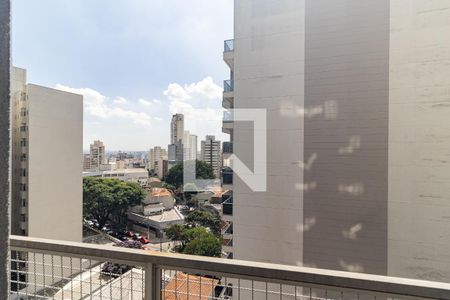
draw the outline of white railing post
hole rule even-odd
[[[148,264],[145,268],[145,282],[144,291],[145,295],[144,299],[147,300],[161,300],[161,279],[162,275],[161,268],[158,266],[154,264]]]

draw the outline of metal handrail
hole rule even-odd
[[[154,252],[98,245],[16,236],[11,236],[10,241],[11,250],[84,258],[95,260],[123,262],[132,265],[146,266],[149,271],[148,266],[156,266],[160,268],[170,267],[176,270],[189,272],[198,271],[213,275],[225,276],[284,284],[298,284],[306,287],[333,288],[341,290],[349,290],[384,295],[393,295],[421,299],[450,299],[450,284],[444,283],[402,278],[356,273],[264,263],[237,260],[233,260],[176,254]]]

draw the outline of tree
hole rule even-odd
[[[180,162],[171,168],[168,174],[165,179],[166,183],[174,186],[177,188],[183,187],[183,179],[184,163]],[[196,175],[197,179],[215,179],[214,173],[211,165],[207,164],[207,163],[202,161],[196,160],[195,165],[196,171]]]
[[[178,224],[175,224],[166,229],[166,235],[170,240],[175,241],[181,241],[183,240],[183,236],[186,230],[186,227],[182,225]]]
[[[206,256],[221,257],[221,245],[222,243],[221,238],[216,236],[204,227],[200,227],[190,228],[186,226],[180,225],[173,225],[166,230],[166,234],[171,240],[176,241],[180,241],[181,245],[175,247],[175,251],[181,253],[195,255]]]
[[[84,216],[96,218],[101,229],[111,217],[113,214],[118,216],[125,213],[129,207],[137,205],[141,203],[141,201],[145,199],[146,193],[138,184],[134,183],[124,182],[117,179],[107,179],[101,178],[87,177],[83,179],[83,206]]]
[[[213,234],[203,227],[197,227],[190,229],[186,230],[185,235],[186,242],[182,253],[187,254],[204,256],[217,257],[221,257],[221,239],[217,237]]]
[[[197,210],[189,214],[186,219],[186,222],[193,227],[205,227],[210,229],[215,235],[219,235],[220,233],[220,220],[218,216],[211,213],[207,211],[203,211]]]

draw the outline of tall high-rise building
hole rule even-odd
[[[216,178],[220,178],[221,163],[222,158],[221,157],[221,142],[216,140],[215,141],[215,136],[207,135],[205,140],[201,141],[201,160],[206,162],[212,166],[214,174]]]
[[[184,160],[196,160],[197,158],[197,136],[195,135],[191,135],[189,131],[185,131],[183,141],[183,156]]]
[[[238,175],[233,178],[233,244],[234,258],[353,271],[445,281],[450,280],[450,217],[449,161],[450,133],[448,92],[450,88],[449,41],[436,38],[450,35],[450,12],[450,1],[327,0],[323,1],[309,0],[235,0],[235,38],[233,48],[225,47],[224,59],[232,70],[232,84],[225,86],[224,103],[225,108],[258,108],[267,110],[267,192],[254,193]],[[253,154],[253,131],[248,122],[237,122],[225,117],[223,131],[232,134],[233,153],[251,167]]]
[[[152,150],[151,148],[148,155],[148,169],[151,170],[155,170],[155,163],[162,159],[167,159],[167,150],[159,146],[155,146]]]
[[[183,154],[184,150],[183,148],[184,126],[184,114],[176,114],[172,116],[171,125],[171,133],[170,140],[171,138],[171,143],[168,147],[169,156],[169,160],[173,166],[174,163],[183,161]]]
[[[176,114],[172,116],[171,125],[171,144],[176,144],[177,142],[182,141],[184,134],[184,115],[182,114]]]
[[[106,158],[105,147],[104,143],[98,140],[97,140],[92,144],[90,146],[90,157],[91,169],[94,170],[100,170],[101,165],[106,164]]]
[[[11,75],[11,113],[12,127],[11,212],[11,230],[13,234],[54,239],[75,241],[82,242],[82,211],[83,127],[83,96],[27,83],[26,70],[13,67]]]

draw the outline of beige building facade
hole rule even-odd
[[[235,174],[233,181],[233,246],[234,258],[444,281],[450,281],[450,217],[450,123],[448,119],[450,111],[450,45],[446,38],[450,33],[450,2],[435,0],[319,0],[241,0],[235,2],[235,38],[233,51],[223,55],[232,69],[233,95],[231,106],[227,93],[228,107],[241,108],[262,108],[267,110],[267,192],[255,193]],[[234,153],[252,169],[252,124],[224,120],[224,131],[231,134]]]
[[[27,83],[26,70],[12,67],[12,92],[11,96],[12,106],[12,170],[11,229],[13,234],[61,240],[82,242],[82,179],[83,157],[82,143],[83,127],[83,96]]]

